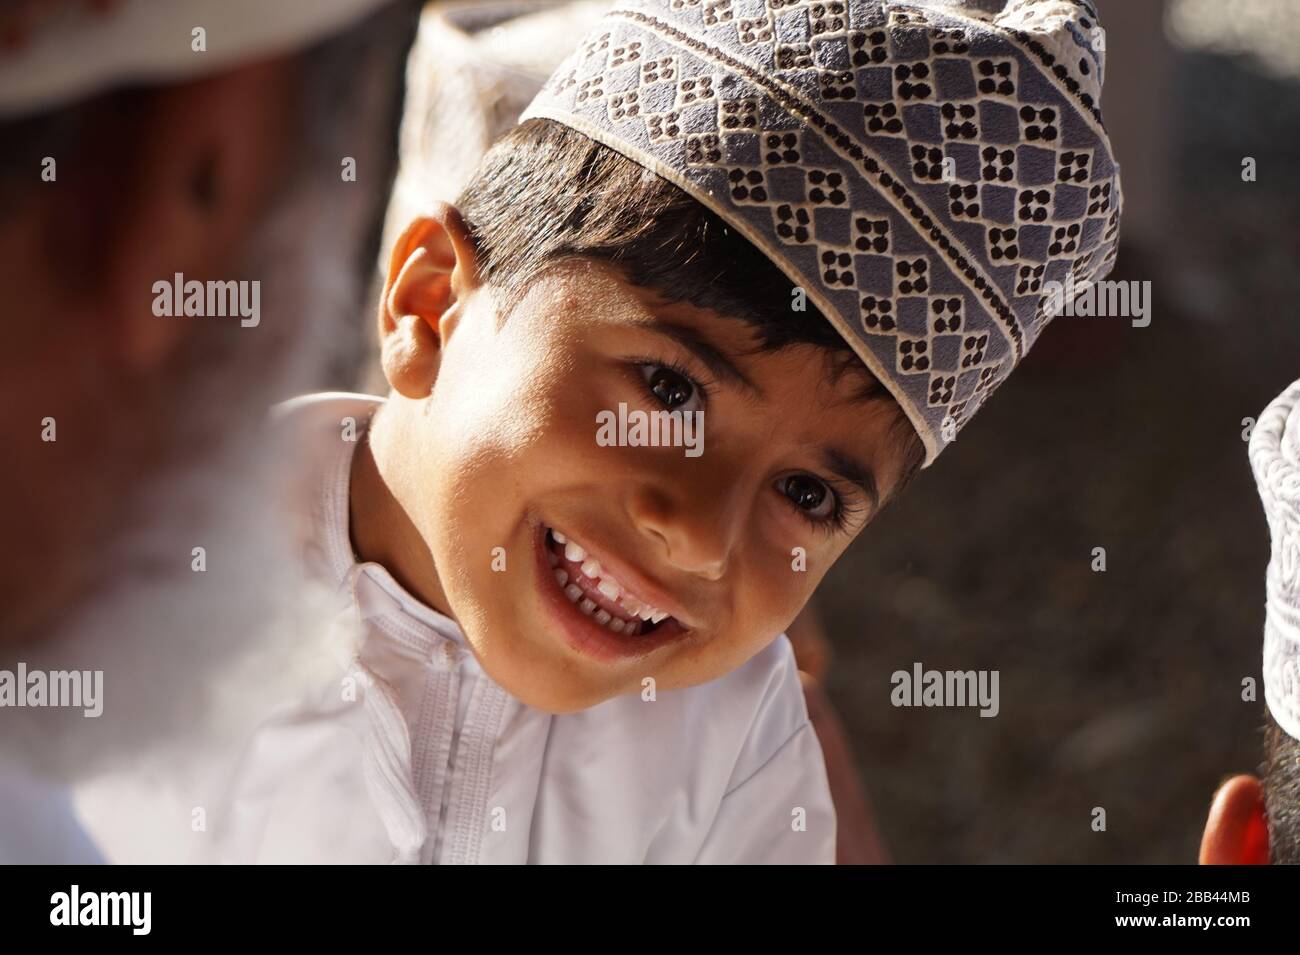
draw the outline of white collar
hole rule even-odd
[[[384,398],[354,393],[330,392],[301,396],[276,406],[275,417],[278,424],[303,437],[307,443],[306,467],[315,471],[315,487],[308,483],[310,504],[309,533],[331,583],[350,592],[365,619],[380,618],[397,625],[397,637],[417,651],[432,651],[439,638],[452,641],[463,648],[468,648],[463,632],[454,620],[424,603],[405,589],[381,563],[360,560],[351,547],[349,497],[351,469],[355,451],[374,413],[384,405]],[[339,440],[339,429],[344,416],[356,419],[356,440]]]

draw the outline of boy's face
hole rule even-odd
[[[433,560],[394,569],[417,593],[456,616],[484,669],[505,689],[525,703],[556,713],[582,709],[622,694],[687,687],[712,680],[742,665],[790,623],[828,569],[892,491],[901,467],[895,403],[854,398],[864,382],[857,372],[833,378],[823,350],[800,345],[758,353],[750,326],[686,304],[665,305],[599,263],[565,262],[537,280],[508,311],[499,290],[471,278],[468,247],[455,250],[461,275],[445,275],[452,259],[443,228],[434,228],[413,247],[423,262],[401,270],[396,255],[385,298],[385,369],[395,390],[370,434],[375,462],[410,524],[391,533],[418,533]],[[690,446],[647,446],[634,432],[637,419],[664,410],[699,413],[702,427]],[[419,553],[419,547],[392,547],[392,555]],[[441,252],[417,250],[441,242]]]

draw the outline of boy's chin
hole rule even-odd
[[[524,530],[532,552],[530,560],[509,564],[510,574],[488,573],[468,583],[487,592],[466,595],[480,610],[458,616],[469,625],[466,635],[485,673],[515,699],[532,708],[558,715],[584,710],[620,696],[642,693],[644,677],[661,674],[674,657],[672,646],[690,641],[692,634],[671,617],[657,621],[639,621],[635,633],[620,633],[609,626],[610,614],[567,592],[582,585],[584,595],[604,602],[605,596],[590,593],[594,585],[562,554],[547,524],[533,520]],[[563,581],[556,573],[567,568]]]
[[[498,674],[486,668],[488,675],[516,700],[531,708],[554,715],[564,715],[588,709],[622,694],[615,688],[591,685],[577,678],[572,670],[564,667],[558,660],[539,663],[524,660],[511,663],[509,672]]]
[[[465,636],[482,671],[512,698],[531,708],[555,715],[573,713],[590,708],[629,691],[629,689],[615,684],[615,674],[590,667],[567,652],[561,637],[536,621],[497,613],[479,617],[481,631],[467,629]]]
[[[493,637],[484,644],[471,640],[481,667],[488,676],[512,697],[528,707],[555,715],[563,715],[588,709],[619,696],[640,692],[640,678],[621,669],[593,666],[592,662],[575,656],[565,644],[565,639],[549,625],[522,625],[516,620],[487,625]]]

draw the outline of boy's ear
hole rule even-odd
[[[463,310],[457,308],[479,285],[476,245],[462,216],[454,206],[439,201],[426,215],[412,220],[394,246],[378,311],[383,372],[391,387],[407,398],[418,399],[429,396],[437,374],[443,345],[453,330]]]
[[[1270,861],[1267,820],[1261,787],[1258,778],[1248,775],[1239,775],[1230,779],[1221,786],[1215,794],[1206,824],[1200,851],[1199,862],[1203,865],[1267,865]]]

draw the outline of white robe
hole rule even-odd
[[[809,720],[790,642],[783,634],[738,669],[703,686],[659,693],[653,702],[626,695],[574,714],[554,715],[526,706],[506,693],[481,669],[456,623],[413,598],[378,564],[357,562],[348,541],[348,483],[354,442],[340,441],[341,421],[352,416],[362,429],[381,399],[334,393],[299,398],[281,407],[279,425],[301,443],[301,496],[312,512],[307,523],[317,563],[337,582],[362,630],[359,652],[346,678],[324,687],[313,701],[286,707],[260,727],[249,746],[218,821],[219,857],[225,861],[273,862],[574,863],[834,863],[835,819],[820,745]],[[340,691],[355,684],[355,702]]]

